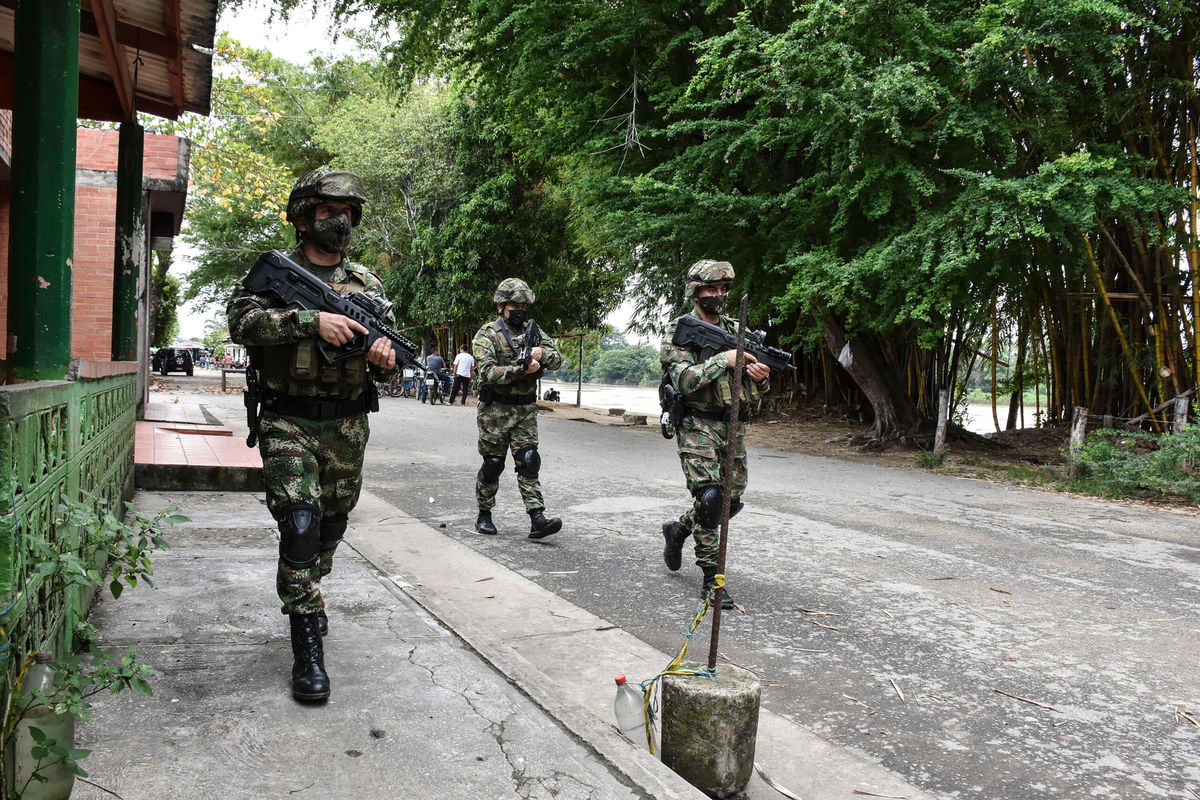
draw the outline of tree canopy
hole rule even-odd
[[[1074,405],[1133,417],[1196,385],[1200,363],[1200,258],[1197,253],[1197,5],[1183,0],[932,0],[924,3],[751,0],[573,3],[556,0],[334,0],[338,12],[370,11],[404,34],[385,48],[394,74],[419,91],[432,77],[497,148],[485,162],[455,161],[466,182],[498,173],[541,201],[531,222],[550,251],[578,267],[567,273],[600,304],[624,288],[641,304],[643,329],[662,324],[657,308],[682,306],[683,268],[700,257],[728,258],[738,270],[738,288],[751,292],[753,319],[799,349],[803,392],[836,403],[870,402],[878,439],[913,436],[933,413],[939,388],[961,392],[977,362],[1015,364],[1009,380],[1015,410],[1026,387],[1045,382],[1047,418],[1063,419]],[[496,201],[498,188],[482,183],[463,202]],[[308,0],[276,0],[284,13]]]

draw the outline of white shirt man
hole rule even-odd
[[[475,360],[469,351],[469,346],[465,344],[460,346],[460,351],[456,356],[453,362],[454,377],[449,401],[452,406],[460,388],[462,395],[461,405],[465,405],[466,398],[469,392],[470,385],[475,369]]]

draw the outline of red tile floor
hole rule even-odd
[[[248,448],[242,438],[233,436],[231,430],[222,426],[206,424],[199,405],[148,403],[146,407],[146,420],[137,421],[135,427],[135,463],[205,466],[253,467],[261,468],[262,462],[257,448]]]

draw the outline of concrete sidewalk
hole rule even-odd
[[[155,558],[155,588],[142,586],[98,603],[91,616],[108,647],[136,646],[141,659],[165,673],[153,681],[155,695],[97,695],[90,724],[78,727],[77,746],[94,750],[83,765],[100,789],[77,783],[73,799],[100,800],[114,792],[126,800],[197,800],[213,798],[593,798],[704,797],[660,764],[624,742],[614,730],[597,724],[592,741],[579,741],[396,586],[397,581],[347,546],[338,551],[335,570],[325,583],[331,623],[325,654],[334,693],[328,704],[304,705],[292,700],[289,689],[291,654],[286,623],[273,590],[277,537],[261,497],[246,493],[141,491],[134,501],[143,512],[174,506],[194,521],[170,530],[171,550]],[[354,519],[358,526],[392,510],[372,504]],[[622,752],[618,765],[596,751]]]
[[[141,491],[134,501],[145,512],[175,505],[194,521],[171,530],[172,549],[156,558],[155,589],[141,587],[100,603],[91,615],[109,647],[136,646],[142,659],[162,671],[153,696],[97,696],[91,725],[80,726],[77,746],[94,750],[83,764],[96,783],[128,800],[319,797],[340,798],[699,798],[703,796],[647,753],[627,743],[611,725],[612,675],[622,671],[639,680],[655,674],[670,657],[365,492],[325,587],[331,620],[325,653],[334,693],[325,706],[293,702],[288,689],[291,657],[286,624],[272,589],[278,535],[259,495],[243,493]],[[766,711],[762,712],[757,759],[774,779],[806,800],[847,800],[870,793],[921,800],[932,797],[889,773]],[[753,800],[784,797],[756,775],[744,796]],[[78,784],[73,798],[96,800],[112,795]]]

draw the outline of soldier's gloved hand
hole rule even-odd
[[[389,370],[395,367],[396,361],[395,351],[391,341],[384,337],[380,337],[372,344],[367,353],[367,360],[372,364],[384,370]]]
[[[341,346],[351,341],[356,334],[367,334],[367,329],[357,322],[343,315],[323,311],[318,313],[318,335],[327,342],[336,346]]]
[[[531,359],[530,364],[526,367],[525,372],[527,374],[531,374],[537,372],[541,367],[540,362],[536,359]]]
[[[769,366],[761,363],[755,362],[746,365],[746,371],[749,376],[756,381],[760,382],[768,377],[770,370]]]

